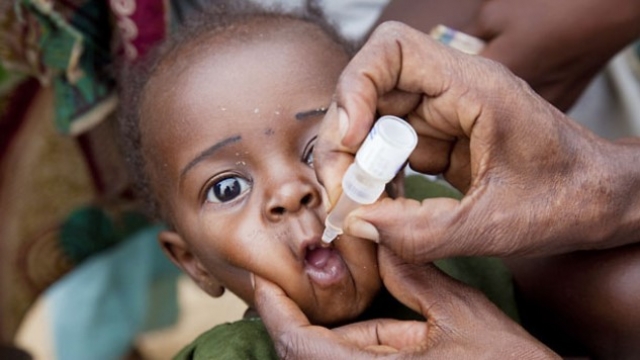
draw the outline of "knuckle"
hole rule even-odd
[[[372,34],[371,38],[396,38],[403,34],[407,32],[410,27],[398,21],[386,21],[377,26],[377,27]]]
[[[382,23],[377,27],[376,32],[386,33],[387,32],[396,32],[404,26],[401,22],[390,20],[392,21],[386,21]]]

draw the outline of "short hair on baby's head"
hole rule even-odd
[[[120,69],[118,85],[120,102],[118,113],[121,143],[132,178],[137,196],[144,202],[145,210],[154,218],[162,220],[171,225],[171,215],[153,192],[146,168],[147,162],[143,155],[142,143],[142,134],[140,128],[141,110],[145,89],[149,81],[160,68],[163,61],[190,47],[198,47],[200,40],[212,37],[221,38],[223,43],[232,41],[241,42],[247,39],[255,39],[250,29],[253,22],[277,25],[285,21],[300,21],[317,26],[328,38],[342,48],[349,57],[355,52],[356,45],[341,36],[334,26],[327,20],[318,4],[313,0],[307,0],[304,7],[292,9],[286,9],[277,6],[267,7],[245,0],[236,0],[220,1],[209,1],[198,8],[196,13],[184,18],[183,22],[160,44],[153,49],[143,58]]]

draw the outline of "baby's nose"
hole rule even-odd
[[[288,214],[296,213],[306,208],[313,208],[321,204],[321,195],[318,189],[310,183],[301,181],[289,181],[274,189],[272,195],[267,201],[266,210],[266,214],[269,219],[273,221],[277,221]]]

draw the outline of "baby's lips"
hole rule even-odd
[[[346,265],[339,252],[334,248],[325,248],[318,246],[309,250],[305,259],[305,269],[307,274],[312,281],[322,287],[328,287],[338,282],[342,281],[347,272],[346,269]]]

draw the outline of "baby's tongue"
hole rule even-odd
[[[314,249],[307,252],[306,259],[307,263],[317,268],[323,268],[327,263],[333,251],[331,248],[318,247]]]

